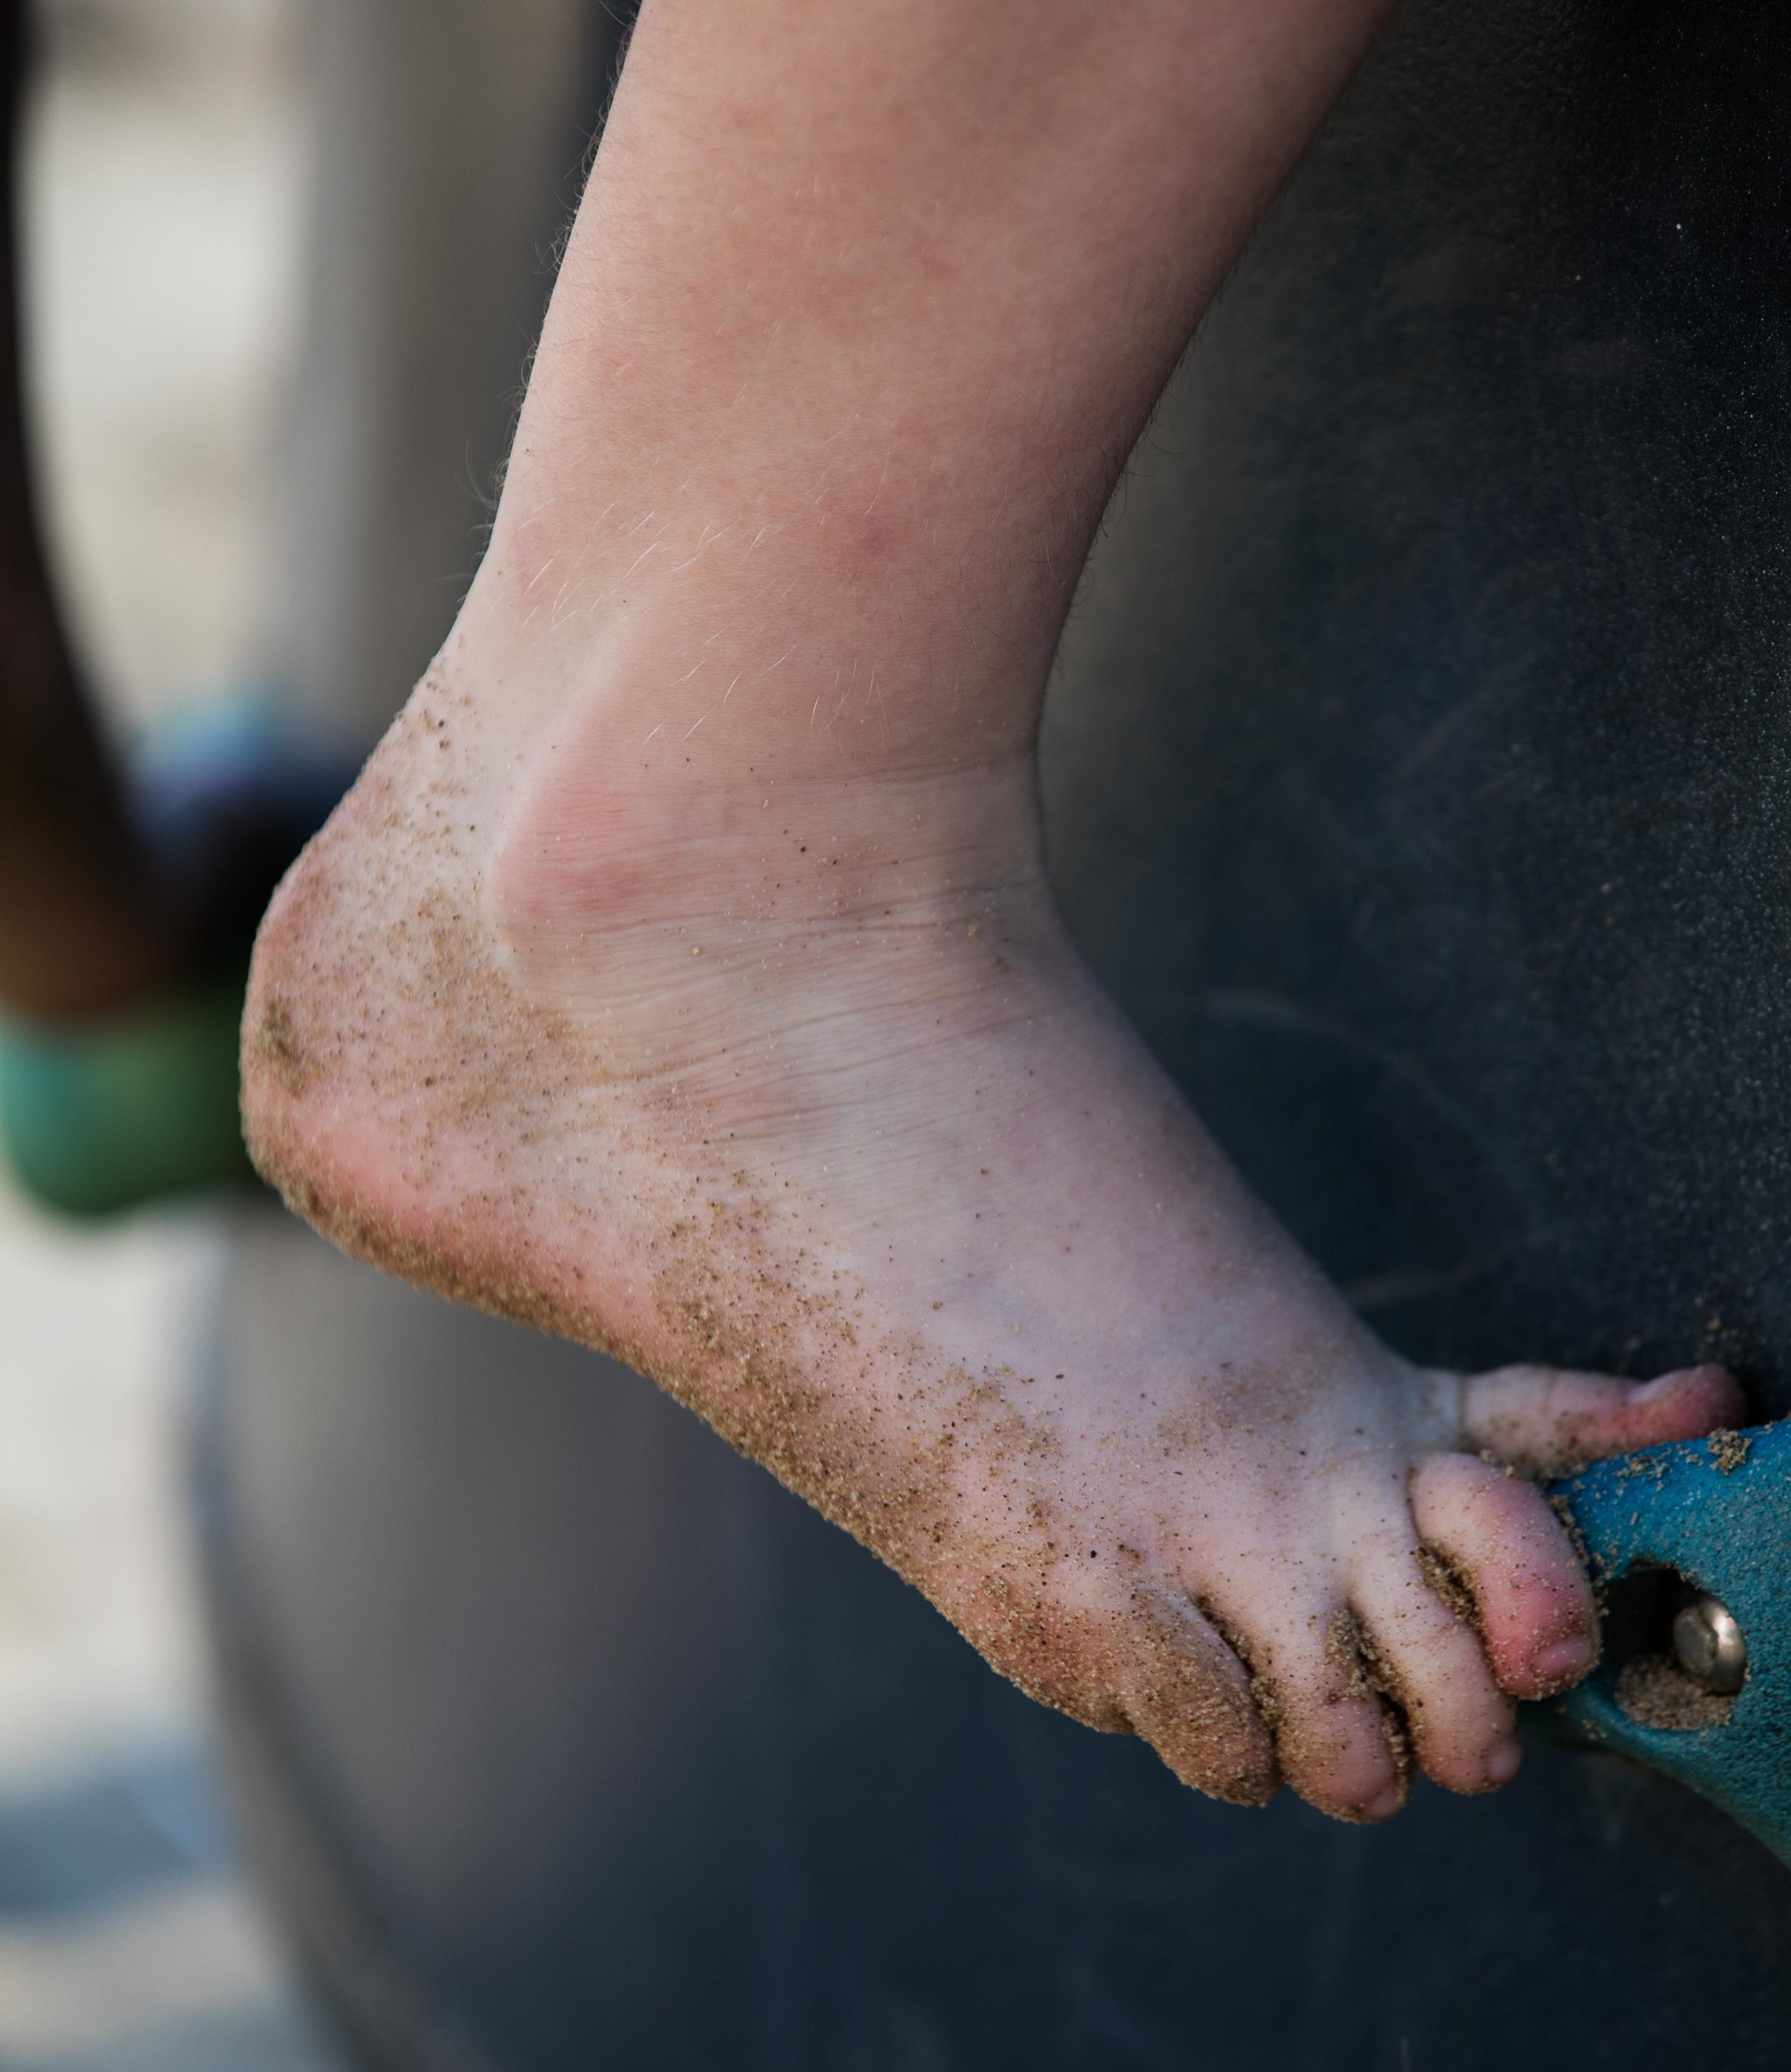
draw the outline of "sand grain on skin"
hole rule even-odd
[[[674,1108],[684,1142],[702,1135],[674,1092],[639,1080],[615,1086],[584,1029],[523,997],[494,958],[466,845],[467,809],[454,771],[448,700],[432,682],[401,720],[345,808],[318,838],[274,905],[258,956],[304,981],[262,988],[245,1045],[246,1087],[257,1163],[290,1206],[344,1250],[417,1285],[596,1349],[637,1368],[926,1593],[994,1665],[1031,1696],[1103,1731],[1143,1731],[1185,1780],[1221,1796],[1259,1803],[1278,1782],[1247,1684],[1196,1611],[1143,1584],[1116,1603],[1065,1601],[1052,1587],[1056,1559],[1044,1507],[1027,1493],[1059,1445],[1048,1419],[1021,1407],[1026,1378],[1004,1368],[974,1373],[909,1333],[897,1339],[867,1318],[857,1276],[834,1268],[810,1204],[755,1186],[751,1170],[694,1171],[653,1149]],[[607,1155],[576,1175],[546,1244],[527,1184],[501,1177],[595,1136]],[[364,1118],[401,1184],[375,1190],[348,1163],[358,1147],[327,1134],[343,1111]],[[631,1326],[617,1327],[615,1281],[639,1290]],[[897,1412],[872,1383],[879,1370],[898,1373]],[[426,749],[430,782],[407,788],[404,770]],[[964,1503],[966,1475],[979,1478],[980,1506]]]

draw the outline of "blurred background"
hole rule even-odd
[[[272,1938],[234,1869],[206,1741],[203,1662],[180,1492],[180,1428],[196,1337],[223,1259],[217,1211],[158,1209],[94,1230],[40,1218],[0,1182],[0,2068],[10,2072],[334,2072],[335,2061],[294,1997]],[[111,722],[127,738],[168,712],[234,688],[257,668],[271,532],[269,481],[297,314],[307,172],[303,8],[293,0],[40,0],[40,59],[26,158],[27,304],[41,487],[71,623]]]

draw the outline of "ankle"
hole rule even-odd
[[[548,497],[529,516],[513,483],[463,620],[483,651],[478,673],[548,688],[559,709],[587,711],[624,765],[712,773],[723,737],[742,771],[776,770],[790,779],[931,772],[1028,756],[1061,615],[1061,602],[1018,581],[998,598],[990,582],[967,573],[965,546],[936,524],[924,550],[901,551],[871,536],[864,514],[787,513],[743,456],[737,463],[749,487],[701,497],[685,482],[648,508],[645,490],[599,524],[568,517],[569,498]]]
[[[708,745],[658,732],[631,741],[628,717],[596,706],[540,753],[500,827],[488,875],[495,920],[512,944],[566,947],[621,927],[657,932],[666,940],[694,927],[714,947],[767,943],[796,930],[844,935],[869,927],[883,933],[958,929],[973,938],[1000,911],[1043,897],[1042,860],[1031,758],[1015,755],[929,768],[797,770],[748,727],[718,726]]]

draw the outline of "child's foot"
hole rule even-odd
[[[1410,1368],[1373,1338],[1243,1188],[1066,945],[1038,874],[1025,763],[781,777],[742,720],[707,762],[686,729],[644,725],[604,656],[529,624],[525,567],[488,569],[462,632],[277,901],[263,931],[246,1024],[246,1115],[262,1169],[331,1237],[406,1277],[622,1355],[894,1564],[1024,1689],[1093,1725],[1141,1732],[1188,1782],[1234,1799],[1262,1799],[1282,1777],[1328,1811],[1376,1819],[1401,1804],[1411,1762],[1461,1791],[1502,1783],[1518,1764],[1510,1700],[1575,1681],[1596,1646],[1591,1593],[1559,1526],[1536,1489],[1483,1456],[1530,1470],[1704,1430],[1736,1413],[1734,1384],[1707,1367],[1643,1387],[1526,1369],[1469,1380]]]
[[[1733,1384],[1705,1368],[1645,1388],[1531,1371],[1475,1381],[1411,1370],[1377,1343],[1245,1190],[1067,945],[1042,882],[1030,750],[1050,658],[1099,511],[1195,320],[1371,35],[1385,0],[1145,0],[1129,9],[1035,0],[760,0],[747,9],[656,0],[644,8],[544,335],[490,550],[455,639],[360,783],[277,898],[261,935],[245,1023],[245,1115],[262,1169],[330,1235],[412,1279],[622,1354],[896,1565],[1023,1688],[1093,1725],[1138,1730],[1190,1783],[1254,1801],[1283,1778],[1332,1812],[1377,1818],[1399,1805],[1410,1760],[1455,1789],[1487,1789],[1516,1768],[1510,1698],[1571,1682],[1595,1646],[1589,1589],[1542,1496],[1477,1453],[1527,1467],[1702,1430],[1735,1413]]]

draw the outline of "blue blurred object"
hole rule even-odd
[[[42,1205],[77,1216],[110,1215],[163,1195],[253,1181],[238,1120],[237,1031],[250,948],[260,916],[286,868],[330,812],[353,775],[349,758],[296,742],[267,697],[246,694],[189,710],[147,740],[134,769],[131,803],[169,911],[178,915],[185,980],[179,989],[95,1026],[72,1030],[0,1022],[0,1145],[19,1183]]]
[[[0,1138],[15,1181],[41,1205],[68,1215],[93,1216],[115,1213],[160,1196],[252,1180],[237,1116],[237,1027],[244,988],[241,976],[189,990],[90,1030],[68,1033],[0,1026]]]
[[[1606,1600],[1605,1651],[1599,1667],[1576,1689],[1538,1710],[1538,1723],[1549,1736],[1628,1756],[1684,1783],[1735,1818],[1784,1860],[1791,1863],[1791,1424],[1777,1424],[1605,1460],[1556,1486],[1583,1538],[1594,1580]],[[1745,1649],[1745,1678],[1733,1696],[1713,1696],[1681,1668],[1674,1653],[1674,1623],[1702,1594],[1731,1614]]]

